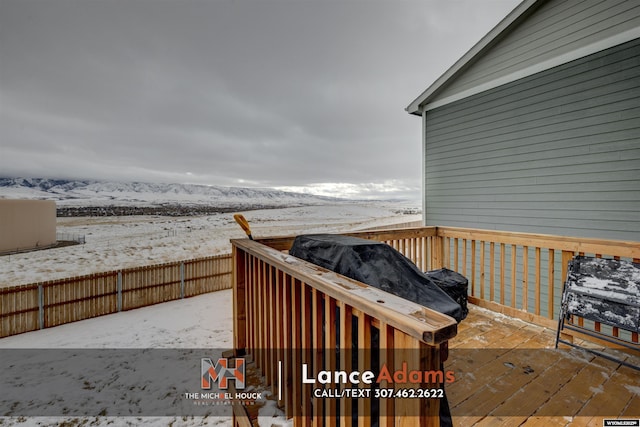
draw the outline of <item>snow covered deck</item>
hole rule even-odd
[[[446,387],[455,426],[568,426],[603,426],[603,418],[640,418],[640,372],[578,349],[554,349],[555,330],[543,327],[471,305],[469,316],[459,326],[458,335],[449,341],[449,358],[444,367],[455,371],[457,381]],[[636,364],[640,361],[640,357],[607,349],[611,352]],[[603,348],[583,341],[582,345]]]
[[[445,380],[402,385],[419,389],[444,387],[448,396],[455,425],[575,425],[602,425],[603,417],[640,417],[640,375],[635,371],[577,349],[554,349],[554,338],[562,288],[569,260],[577,254],[638,261],[640,257],[639,243],[442,227],[424,227],[407,229],[349,233],[354,236],[386,242],[407,256],[423,271],[446,267],[469,278],[469,301],[477,306],[470,317],[459,325],[439,313],[405,302],[286,254],[294,237],[232,241],[234,256],[234,347],[238,355],[250,354],[275,395],[279,390],[277,362],[283,362],[286,391],[278,403],[295,425],[370,425],[375,418],[379,425],[439,425],[439,399],[405,399],[402,394],[371,402],[365,399],[317,399],[312,390],[301,383],[300,365],[321,367],[326,371],[378,370],[387,364],[398,371],[405,362],[423,372],[441,371]],[[570,338],[577,342],[589,337],[576,333]],[[628,332],[614,328],[609,331],[614,337]],[[638,343],[638,336],[629,331],[628,341]],[[583,346],[602,346],[603,342],[584,342]],[[398,390],[398,384],[380,384]],[[586,327],[602,329],[597,322]],[[339,414],[367,415],[350,417]]]

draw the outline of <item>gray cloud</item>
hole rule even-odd
[[[209,183],[213,184],[319,188],[323,183],[343,183],[351,189],[358,186],[366,193],[383,188],[415,188],[418,193],[421,172],[420,119],[408,115],[403,108],[518,4],[516,0],[336,1],[272,0],[268,1],[140,0],[0,0],[0,174],[13,175]]]

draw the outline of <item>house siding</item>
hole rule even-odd
[[[492,45],[467,69],[447,86],[443,88],[431,102],[436,102],[482,85],[536,66],[547,61],[565,56],[591,45],[596,45],[604,40],[618,36],[630,30],[640,28],[640,3],[635,0],[586,0],[580,1],[552,0],[544,3],[528,15],[504,38]]]
[[[427,225],[444,225],[640,241],[640,39],[638,39],[431,110],[424,112],[424,139],[425,221]],[[548,6],[561,7],[557,2],[548,2],[533,15],[543,14]],[[526,29],[538,23],[535,19],[521,25]],[[616,7],[623,8],[634,2],[616,2]],[[601,2],[585,1],[585,5],[597,6]]]

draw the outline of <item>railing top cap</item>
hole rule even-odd
[[[272,248],[259,242],[246,239],[232,240],[233,246],[266,262],[291,276],[328,295],[333,298],[383,322],[387,323],[404,332],[431,345],[435,345],[445,341],[456,335],[457,331],[457,323],[453,318],[415,303],[362,283],[348,278]]]

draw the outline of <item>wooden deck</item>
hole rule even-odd
[[[385,242],[403,254],[424,272],[445,267],[469,278],[469,302],[475,304],[469,317],[459,325],[446,322],[440,314],[288,255],[294,236],[233,240],[234,352],[240,355],[254,355],[256,367],[274,393],[276,363],[281,361],[288,387],[277,405],[296,426],[352,425],[351,411],[353,403],[349,398],[325,405],[310,405],[314,397],[300,385],[300,366],[306,359],[328,371],[347,370],[350,357],[335,358],[334,347],[352,352],[354,319],[358,327],[358,348],[379,348],[377,360],[360,351],[358,370],[375,370],[388,362],[396,367],[404,360],[421,371],[438,370],[447,345],[450,353],[443,369],[455,372],[455,382],[445,385],[455,425],[602,426],[604,418],[640,419],[640,372],[575,348],[555,350],[554,343],[563,286],[569,261],[576,255],[640,262],[640,243],[633,242],[446,227],[420,227],[407,229],[358,232],[347,235]],[[382,406],[377,420],[358,416],[358,425],[411,426],[438,426],[438,401],[431,399],[406,399],[395,395]],[[593,322],[593,330],[638,344],[638,333]],[[571,331],[572,342],[591,347],[604,340],[581,341],[586,335]],[[374,344],[369,327],[380,329],[380,342]],[[357,413],[369,413],[364,399],[358,399]],[[246,416],[235,416],[234,425],[244,427]],[[298,351],[324,347],[325,351]],[[640,359],[640,353],[635,349],[634,358]],[[630,362],[640,366],[640,360]]]
[[[555,331],[471,305],[469,316],[459,326],[458,335],[449,341],[450,354],[444,368],[455,371],[457,381],[446,387],[455,426],[603,426],[603,418],[640,418],[640,372],[584,351],[575,349],[554,350]]]

